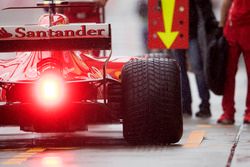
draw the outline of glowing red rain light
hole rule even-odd
[[[36,96],[38,99],[39,103],[46,106],[53,106],[59,104],[63,100],[65,92],[64,84],[63,80],[60,76],[53,74],[45,74],[47,75],[43,75],[39,80],[36,86]]]

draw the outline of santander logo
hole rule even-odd
[[[3,38],[7,38],[12,37],[12,34],[7,32],[4,28],[0,28],[0,39]]]
[[[71,25],[70,24],[66,25],[61,25],[53,26],[48,28],[43,26],[31,26],[9,27],[0,27],[0,40],[18,40],[25,39],[29,40],[36,39],[45,39],[64,38],[82,38],[89,37],[93,38],[95,37],[99,38],[104,37],[108,37],[110,36],[110,32],[109,24],[91,24],[87,25],[79,24],[75,24]]]

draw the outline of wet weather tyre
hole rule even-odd
[[[123,134],[126,141],[131,144],[136,145],[160,145],[179,142],[182,135],[183,131],[183,124],[181,108],[180,72],[175,60],[168,58],[150,58],[143,60],[132,60],[125,65],[122,71],[122,93],[123,97],[122,101],[123,115]]]

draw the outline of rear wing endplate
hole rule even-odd
[[[111,28],[110,24],[101,24],[90,23],[86,24],[66,24],[49,27],[45,25],[19,26],[0,26],[0,52],[31,51],[39,51],[62,50],[111,50]]]

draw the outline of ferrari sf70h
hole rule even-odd
[[[15,7],[4,9],[1,13],[7,12],[11,14],[19,10],[39,10],[43,11],[36,24],[12,25],[0,24],[0,48],[1,56],[8,57],[9,53],[15,53],[14,57],[0,60],[0,125],[4,126],[11,125],[18,125],[22,131],[41,132],[72,132],[82,130],[87,130],[87,125],[102,123],[123,123],[123,134],[126,141],[131,144],[164,144],[178,142],[182,135],[181,95],[180,90],[180,75],[179,68],[175,60],[167,56],[149,55],[111,59],[112,48],[111,41],[111,25],[104,22],[105,5],[107,1],[99,0],[80,0],[78,1],[61,1],[56,3],[48,1],[43,2],[34,7]]]

